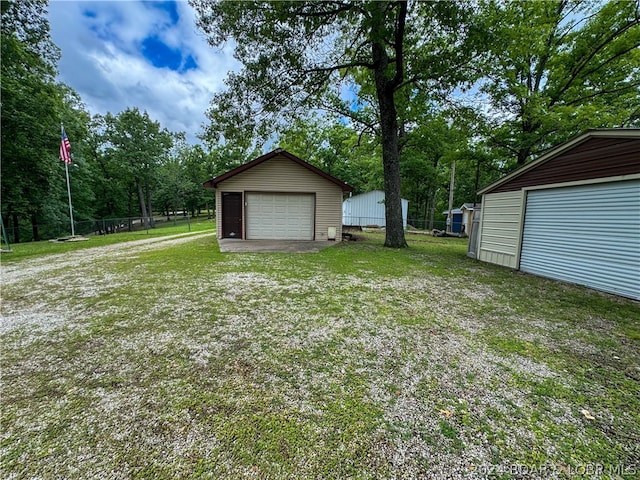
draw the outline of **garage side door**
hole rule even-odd
[[[314,222],[315,196],[311,194],[256,193],[248,193],[245,195],[246,201],[246,227],[247,239],[278,239],[301,240],[314,240]]]
[[[526,272],[583,285],[596,289],[640,300],[640,181],[630,181],[531,191],[527,195],[526,210],[520,262],[520,269]]]

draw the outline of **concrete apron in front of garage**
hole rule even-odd
[[[291,240],[251,240],[229,239],[218,240],[221,253],[242,253],[265,252],[313,253],[319,252],[322,249],[335,245],[340,242],[330,241],[313,241]]]

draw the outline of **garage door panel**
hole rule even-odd
[[[313,240],[314,228],[315,195],[311,194],[258,193],[246,193],[247,204],[246,211],[247,239],[280,239],[303,240]]]
[[[608,183],[532,191],[528,192],[520,261],[520,269],[526,272],[583,285],[640,300],[640,199],[640,181]]]

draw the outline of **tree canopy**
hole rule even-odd
[[[356,120],[360,120],[357,109],[340,97],[341,88],[350,83],[358,86],[363,95],[368,94],[374,114],[367,126],[380,134],[386,216],[386,247],[406,247],[402,225],[400,167],[399,122],[409,105],[400,101],[400,92],[405,90],[404,97],[411,98],[415,89],[427,89],[435,97],[453,88],[466,78],[464,66],[473,54],[472,36],[475,31],[469,22],[470,10],[461,4],[445,2],[359,2],[343,1],[321,2],[216,2],[190,0],[198,13],[198,24],[214,46],[230,39],[236,40],[235,56],[244,64],[241,72],[228,74],[228,90],[215,95],[209,114],[212,122],[210,132],[228,139],[236,139],[239,132],[251,132],[263,138],[279,123],[289,123],[310,110],[329,105]]]
[[[0,82],[2,105],[0,134],[2,145],[2,189],[3,213],[17,225],[19,218],[28,218],[31,223],[33,237],[39,239],[38,218],[43,214],[59,216],[64,204],[60,199],[58,187],[54,180],[56,176],[55,150],[50,149],[60,141],[60,123],[69,111],[74,110],[73,97],[65,86],[56,84],[55,77],[59,52],[49,36],[49,27],[43,12],[46,12],[46,1],[33,0],[22,2],[2,2],[1,42],[1,75]],[[19,240],[19,231],[16,227],[13,240]]]
[[[479,16],[483,30],[489,33],[486,52],[480,63],[483,73],[480,90],[487,95],[490,105],[488,137],[492,145],[504,151],[503,155],[514,158],[520,166],[544,150],[589,128],[640,126],[640,3],[632,1],[615,0],[605,3],[574,0],[561,0],[550,2],[485,2]]]
[[[422,229],[436,225],[447,202],[451,165],[456,163],[455,204],[478,200],[478,189],[589,127],[640,127],[640,5],[633,1],[554,0],[545,2],[482,0],[477,2],[365,1],[190,1],[197,14],[197,23],[213,46],[231,42],[242,69],[228,73],[226,90],[214,94],[199,145],[187,145],[183,132],[170,132],[134,104],[122,111],[91,116],[76,91],[55,80],[60,51],[50,38],[45,0],[2,1],[1,47],[1,212],[16,240],[46,237],[40,225],[69,218],[63,164],[57,157],[62,122],[72,143],[71,185],[75,220],[140,216],[152,224],[154,212],[198,211],[214,201],[201,183],[260,155],[275,143],[352,185],[357,193],[382,188],[386,193],[386,246],[405,247],[400,198],[409,198],[409,221]]]

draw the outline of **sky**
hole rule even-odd
[[[142,1],[132,0],[86,1],[50,0],[48,17],[53,41],[61,50],[62,57],[58,65],[59,75],[58,80],[68,85],[80,95],[88,111],[92,114],[119,113],[129,107],[137,107],[170,131],[186,133],[189,144],[199,143],[197,137],[207,120],[205,113],[215,92],[225,89],[223,82],[229,71],[240,69],[240,64],[232,58],[232,44],[214,48],[208,44],[204,35],[195,25],[196,14],[186,1]]]

